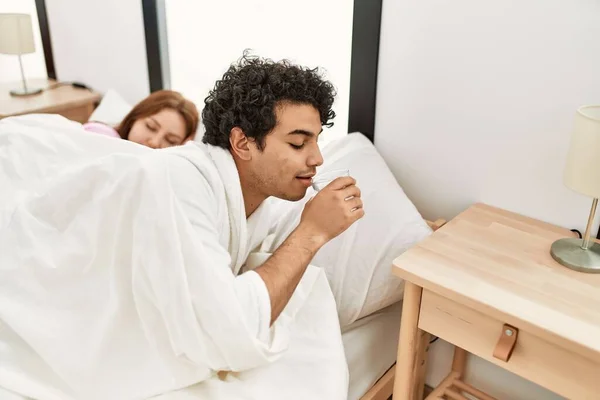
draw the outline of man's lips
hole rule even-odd
[[[306,175],[303,175],[295,177],[307,187],[311,186],[312,182],[312,178],[313,178],[315,174],[310,174]]]

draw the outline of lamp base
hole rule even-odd
[[[40,88],[30,88],[26,89],[15,89],[10,91],[10,95],[13,96],[19,97],[36,95],[42,93],[43,90]]]
[[[590,247],[586,250],[581,248],[584,239],[570,238],[563,238],[554,242],[551,247],[551,254],[554,260],[566,267],[580,272],[591,273],[600,273],[600,244],[591,241]]]

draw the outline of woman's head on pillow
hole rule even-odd
[[[168,90],[161,90],[151,94],[135,106],[115,129],[122,138],[131,141],[153,148],[164,148],[179,145],[193,138],[196,132],[199,121],[199,114],[195,105],[177,92]]]

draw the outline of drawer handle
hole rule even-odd
[[[515,347],[518,335],[518,329],[514,327],[504,323],[501,335],[498,341],[494,350],[493,355],[496,358],[506,362],[509,360]]]

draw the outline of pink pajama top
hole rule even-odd
[[[104,135],[117,138],[120,138],[120,136],[116,130],[110,126],[103,123],[97,122],[88,122],[83,124],[83,128],[87,131]]]

